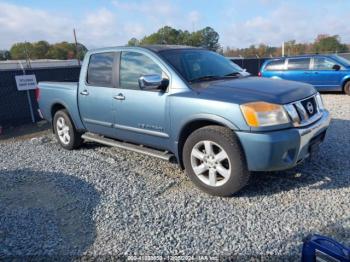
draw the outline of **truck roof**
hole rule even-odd
[[[200,47],[187,46],[185,45],[146,45],[144,46],[139,46],[139,47],[148,49],[154,52],[159,52],[169,50],[187,49],[204,49]]]
[[[136,48],[134,49],[141,48],[146,49],[156,53],[159,53],[165,51],[172,50],[191,49],[203,49],[205,48],[189,46],[181,45],[142,45],[140,46],[121,46],[102,48],[94,49],[90,50],[91,53],[95,53],[113,50],[113,49],[118,48],[116,49],[132,48]]]

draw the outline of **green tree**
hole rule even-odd
[[[340,37],[337,35],[330,36],[326,35],[319,35],[315,41],[313,48],[313,51],[318,53],[327,52],[346,52],[349,50],[348,49],[347,45],[341,43]]]
[[[75,58],[74,57],[75,52],[76,54],[76,49],[74,44],[66,42],[60,42],[62,43],[57,43],[51,46],[50,46],[49,50],[47,54],[47,58],[54,59],[58,59],[62,60]]]
[[[47,54],[49,50],[50,46],[50,44],[46,41],[38,41],[40,42],[33,43],[33,50],[31,58],[34,59],[40,59],[47,58]]]
[[[185,29],[185,31],[181,30],[175,29],[169,26],[164,26],[156,32],[144,37],[140,40],[133,38],[128,41],[128,46],[141,45],[164,44],[172,45],[170,44],[181,45],[201,46],[215,51],[219,50],[220,46],[218,42],[219,40],[219,34],[215,30],[210,27],[205,28],[191,33]]]
[[[63,42],[50,45],[47,41],[38,41],[40,42],[28,43],[16,43],[11,47],[10,52],[11,59],[27,59],[27,53],[30,59],[43,59],[47,58],[50,59],[58,59],[62,60],[69,59],[73,59],[77,58],[81,60],[83,59],[88,49],[82,44],[78,42],[77,47],[73,43]]]
[[[130,39],[127,44],[129,46],[137,46],[141,43],[140,42],[137,38],[134,37]]]
[[[83,60],[85,55],[86,54],[88,50],[83,44],[79,43],[77,43],[77,49],[78,55],[75,56],[80,60]]]
[[[21,42],[23,43],[17,43],[12,46],[10,50],[11,58],[16,60],[19,59],[26,59],[27,57],[31,58],[33,51],[33,46],[31,43],[25,42]]]
[[[199,31],[200,35],[200,42],[201,46],[213,51],[217,51],[220,47],[219,42],[219,35],[214,29],[210,27],[207,27]]]

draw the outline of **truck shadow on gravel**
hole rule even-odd
[[[92,185],[78,178],[60,173],[54,173],[26,170],[20,170],[8,171],[0,170],[0,259],[8,257],[38,256],[50,259],[53,256],[79,256],[92,245],[96,237],[96,230],[93,215],[94,208],[98,205],[100,198],[99,194]]]
[[[350,163],[348,157],[350,154],[350,140],[349,136],[350,124],[350,120],[336,119],[332,119],[330,127],[327,133],[326,138],[319,151],[313,157],[308,159],[303,163],[290,170],[274,172],[260,172],[252,173],[249,184],[237,195],[244,197],[251,197],[265,195],[271,195],[292,190],[299,188],[306,188],[324,190],[346,188],[350,187]]]

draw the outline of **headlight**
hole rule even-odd
[[[253,102],[251,103],[247,103],[240,106],[241,110],[246,121],[249,126],[253,127],[257,127],[270,126],[284,124],[289,123],[289,119],[287,114],[282,105],[280,105],[263,102]]]
[[[316,98],[317,105],[319,109],[319,110],[323,110],[325,109],[324,107],[323,100],[320,94],[321,93],[317,93]]]

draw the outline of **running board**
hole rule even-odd
[[[137,145],[116,140],[108,138],[106,138],[102,136],[90,133],[86,133],[82,135],[83,140],[95,142],[106,145],[116,147],[143,154],[169,161],[175,156],[167,151],[161,151],[154,149],[145,147],[141,145]]]

